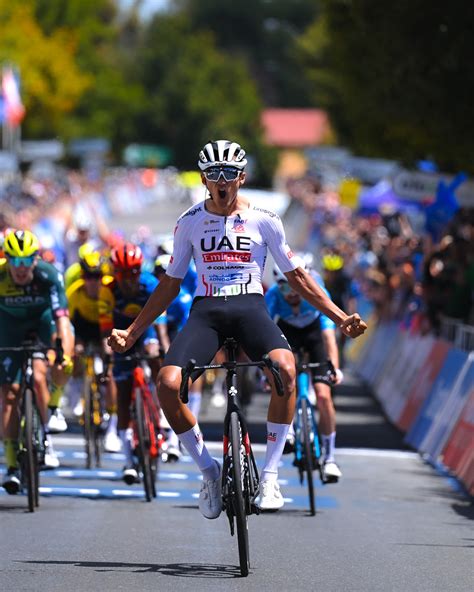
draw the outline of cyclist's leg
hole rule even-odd
[[[118,435],[122,443],[122,450],[125,456],[125,463],[126,467],[133,467],[134,463],[133,454],[133,431],[130,424],[130,408],[131,398],[132,378],[129,369],[125,370],[119,364],[115,364],[113,373],[117,388],[117,427]]]
[[[47,425],[51,433],[66,431],[67,425],[61,407],[65,386],[73,371],[72,361],[68,366],[63,365],[63,369],[59,370],[54,364],[51,368],[51,387],[48,391],[48,406],[50,413],[50,418]],[[40,340],[46,344],[53,344],[57,336],[56,329],[56,325],[52,317],[52,311],[49,309],[43,313],[40,320],[39,331]],[[72,325],[70,325],[72,331]]]
[[[322,451],[322,464],[324,477],[332,481],[336,481],[343,475],[335,462],[336,418],[336,413],[332,397],[332,390],[327,381],[327,377],[319,374],[318,369],[314,369],[312,373],[314,389],[316,394],[317,403],[319,415],[319,432],[321,437]],[[310,362],[325,363],[327,358],[319,330],[309,331],[306,337],[305,346],[309,354]]]
[[[179,392],[181,381],[181,368],[192,358],[196,359],[198,365],[204,365],[210,362],[221,345],[219,334],[205,314],[206,303],[202,299],[196,308],[192,310],[188,322],[172,343],[158,377],[158,394],[163,411],[171,427],[177,434],[180,440],[203,474],[203,483],[201,487],[199,502],[200,510],[206,518],[217,518],[221,511],[220,476],[220,464],[211,457],[204,443],[201,431],[195,417],[187,405],[182,402],[179,396]]]
[[[17,456],[19,432],[19,394],[21,377],[22,359],[21,353],[13,352],[0,353],[0,380],[2,400],[2,422],[5,460],[7,469],[7,473],[2,484],[9,493],[17,493],[20,488],[19,468]],[[8,315],[4,315],[0,314],[0,325],[2,329],[0,333],[0,347],[12,347],[20,345],[23,338],[23,326],[17,326],[17,321]]]
[[[275,389],[273,379],[269,376],[272,391],[267,420],[267,445],[265,461],[261,476],[262,482],[261,496],[259,502],[260,508],[276,510],[283,506],[283,500],[277,481],[278,469],[295,408],[295,364],[294,357],[287,340],[280,329],[269,317],[263,298],[257,295],[249,295],[252,301],[249,307],[249,301],[243,302],[244,306],[242,313],[243,322],[239,323],[238,332],[236,336],[245,352],[252,360],[260,360],[267,352],[273,361],[278,362],[284,389],[284,397],[279,397]]]

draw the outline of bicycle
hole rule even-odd
[[[93,458],[94,459],[96,468],[101,466],[101,456],[103,445],[103,433],[104,411],[102,391],[107,378],[107,372],[108,364],[104,365],[104,361],[101,356],[98,348],[92,345],[88,345],[85,350],[83,356],[85,368],[84,374],[83,389],[84,412],[82,422],[83,420],[85,442],[86,462],[86,468],[91,470]]]
[[[309,398],[310,375],[308,370],[319,368],[321,374],[315,378],[329,385],[333,384],[335,373],[334,367],[330,360],[323,363],[297,363],[297,397],[294,424],[295,430],[295,456],[293,464],[297,467],[301,485],[302,485],[306,474],[311,517],[316,514],[316,500],[313,476],[313,471],[318,470],[322,484],[329,482],[323,477],[323,468],[320,461],[321,451],[319,434],[315,417],[315,410]]]
[[[50,350],[54,349],[56,356],[56,362],[61,363],[63,356],[61,340],[57,338],[54,348],[48,347],[34,340],[26,340],[22,342],[21,346],[0,348],[0,352],[20,352],[24,354],[19,395],[20,407],[18,450],[18,457],[20,468],[22,489],[26,487],[29,512],[34,512],[39,505],[39,471],[44,462],[46,447],[46,433],[39,407],[34,382],[33,359],[46,355]]]
[[[159,406],[154,399],[149,384],[149,367],[143,364],[145,360],[156,358],[137,353],[120,357],[120,361],[131,361],[135,363],[132,373],[132,386],[130,407],[133,433],[133,446],[138,459],[139,469],[142,474],[146,501],[150,502],[157,497],[156,482],[162,446],[164,439],[160,424]]]
[[[260,513],[256,504],[259,488],[258,472],[250,441],[246,422],[237,402],[238,395],[237,386],[237,369],[251,366],[269,369],[273,375],[278,394],[283,397],[283,387],[277,364],[266,355],[260,362],[236,362],[237,342],[229,337],[223,344],[227,354],[227,361],[220,364],[197,366],[195,360],[191,359],[183,370],[180,391],[180,397],[184,404],[188,402],[189,380],[194,373],[222,368],[226,370],[227,406],[224,422],[223,439],[222,492],[223,508],[228,516],[231,537],[237,532],[240,570],[243,577],[248,575],[250,567],[248,531],[248,515]]]

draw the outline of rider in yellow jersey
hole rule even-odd
[[[74,378],[70,392],[72,396],[79,391],[81,379],[84,370],[81,358],[85,348],[89,344],[96,345],[98,349],[102,350],[102,342],[99,321],[99,293],[102,286],[107,286],[113,281],[113,277],[103,274],[103,259],[99,251],[93,251],[82,256],[79,261],[80,269],[80,278],[73,282],[66,291],[71,321],[74,327],[76,339],[74,365]],[[110,369],[106,392],[106,410],[109,420],[104,440],[104,449],[109,452],[120,452],[121,444],[117,434],[117,401],[116,387]],[[82,415],[82,401],[73,407],[76,415]]]

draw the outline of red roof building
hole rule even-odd
[[[270,145],[285,148],[300,148],[318,145],[324,142],[330,133],[330,127],[327,115],[325,111],[317,109],[265,109],[262,114],[262,122],[265,132],[265,140]]]

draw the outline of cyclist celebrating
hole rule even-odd
[[[52,344],[54,331],[61,339],[64,352],[64,359],[61,365],[55,364],[52,369],[52,377],[53,389],[62,390],[72,369],[71,357],[73,352],[74,341],[68,316],[68,311],[62,277],[52,265],[38,258],[39,245],[37,237],[29,231],[18,230],[7,234],[3,247],[6,258],[0,261],[0,347],[19,347],[24,340],[32,334],[39,337],[40,341],[47,345]],[[0,353],[0,383],[2,392],[4,445],[7,473],[2,486],[11,494],[18,493],[20,486],[17,458],[18,435],[19,431],[17,407],[22,365],[22,352]],[[49,394],[47,382],[47,361],[43,358],[34,360],[34,379],[43,423],[46,423]],[[45,459],[46,466],[54,468],[60,465],[53,449],[51,438],[47,434],[47,449]]]
[[[111,261],[114,267],[114,280],[107,285],[102,285],[99,292],[99,320],[102,337],[108,337],[113,327],[127,327],[142,309],[159,282],[152,274],[142,271],[143,255],[139,247],[130,243],[125,243],[112,249],[111,254]],[[132,382],[133,362],[121,359],[120,354],[114,357],[113,376],[117,386],[118,404],[118,433],[122,443],[122,448],[126,458],[126,463],[123,470],[123,480],[130,485],[138,481],[138,472],[134,461],[132,445],[133,431],[130,425],[130,407]],[[146,354],[158,358],[159,350],[159,344],[154,327],[150,325],[142,338],[136,346],[142,346]],[[158,315],[151,321],[166,326],[166,315]]]
[[[269,315],[263,298],[262,277],[268,248],[294,289],[305,299],[330,317],[348,336],[355,337],[365,332],[366,325],[357,314],[349,316],[332,303],[324,292],[305,271],[293,263],[293,255],[287,243],[280,218],[272,212],[253,206],[239,191],[245,181],[246,154],[238,143],[225,140],[208,142],[199,154],[198,164],[201,171],[201,179],[208,191],[208,198],[189,209],[179,218],[175,231],[173,258],[164,277],[142,311],[127,329],[113,329],[109,342],[116,351],[122,352],[130,348],[159,313],[166,309],[179,292],[181,282],[187,271],[192,256],[195,260],[199,281],[188,322],[172,343],[159,374],[158,393],[163,410],[170,424],[202,472],[203,480],[199,497],[199,509],[206,518],[216,519],[222,510],[220,464],[210,456],[195,418],[179,397],[182,367],[193,357],[199,365],[206,365],[211,361],[227,337],[234,337],[251,360],[260,360],[267,353],[278,363],[284,384],[285,396],[279,398],[273,388],[268,412],[266,457],[263,469],[259,504],[262,509],[277,509],[283,506],[283,498],[277,482],[278,466],[295,408],[295,361],[287,341]]]
[[[287,338],[290,345],[295,352],[303,349],[309,356],[308,363],[324,363],[328,358],[336,370],[336,374],[333,385],[340,383],[343,377],[342,373],[339,369],[339,361],[334,322],[304,299],[289,285],[287,276],[275,265],[273,272],[275,283],[264,295],[270,315],[277,323]],[[313,383],[319,410],[319,425],[322,441],[323,454],[322,461],[323,465],[322,472],[325,482],[337,482],[342,474],[335,461],[334,455],[336,432],[336,414],[331,395],[331,386],[326,376],[318,375],[317,369],[312,369]],[[308,269],[304,262],[305,258],[295,258],[295,262],[312,275],[329,297],[321,277]],[[290,428],[286,451],[290,452],[294,441],[294,434]]]

